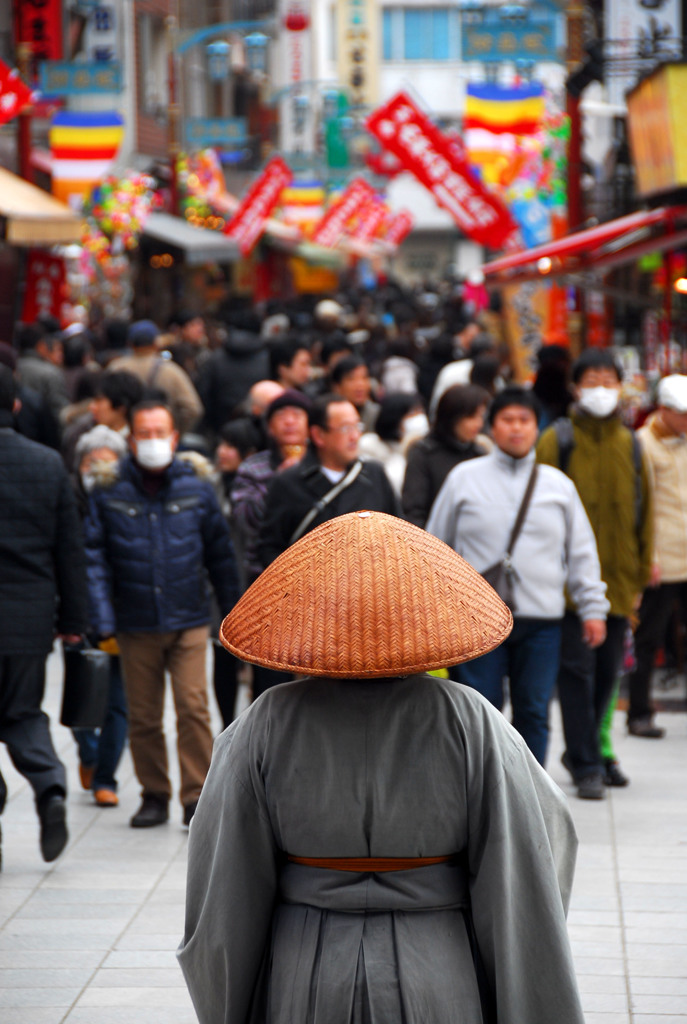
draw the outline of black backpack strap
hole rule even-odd
[[[643,506],[642,495],[642,449],[638,438],[635,432],[631,431],[633,454],[633,459],[635,474],[635,523],[638,534],[641,527]]]

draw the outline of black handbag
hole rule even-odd
[[[514,523],[504,557],[498,562],[486,569],[482,574],[483,578],[488,582],[511,611],[515,611],[514,584],[517,574],[512,564],[511,555],[516,542],[521,531],[535,486],[538,468],[536,461],[532,469],[524,495]]]
[[[107,709],[110,674],[110,654],[85,644],[63,646],[64,673],[62,705],[60,719],[61,724],[68,727],[94,729],[102,727]]]

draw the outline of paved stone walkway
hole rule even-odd
[[[139,804],[139,791],[127,753],[120,768],[121,802],[118,809],[99,809],[79,787],[75,746],[68,730],[56,725],[53,735],[69,771],[69,846],[54,865],[43,864],[38,848],[38,828],[30,788],[13,770],[4,748],[0,747],[0,765],[11,793],[2,821],[4,866],[0,879],[0,1022],[10,1024],[193,1024],[197,1021],[173,954],[182,933],[187,834],[181,827],[181,807],[176,803],[168,826],[140,831],[129,829],[128,820]],[[664,741],[652,741],[626,737],[620,713],[615,726],[617,753],[632,782],[628,789],[612,791],[602,804],[577,800],[559,761],[561,741],[557,707],[549,768],[553,777],[569,795],[581,842],[569,927],[588,1024],[687,1024],[687,713],[663,713],[658,720],[669,729]],[[60,661],[55,654],[50,659],[46,709],[56,722],[60,693]],[[174,735],[171,706],[166,716]]]

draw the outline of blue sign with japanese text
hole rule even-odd
[[[220,148],[244,145],[248,142],[246,118],[238,117],[231,118],[185,118],[185,137],[188,148],[194,148],[215,147]]]
[[[61,61],[42,61],[39,66],[41,92],[50,96],[58,96],[111,93],[122,92],[122,68],[120,62],[114,61],[85,63]]]

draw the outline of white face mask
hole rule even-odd
[[[172,437],[136,440],[136,460],[142,467],[152,470],[160,470],[169,466],[173,458]]]
[[[418,413],[405,418],[402,422],[402,435],[404,439],[411,437],[418,437],[426,435],[429,430],[429,422],[427,416],[423,413]]]
[[[596,418],[604,418],[611,415],[617,409],[619,398],[619,393],[617,389],[600,386],[595,387],[583,388],[579,392],[578,404],[583,411]]]
[[[85,491],[88,492],[92,491],[96,484],[96,479],[95,474],[89,472],[81,473],[81,479],[82,485]]]

